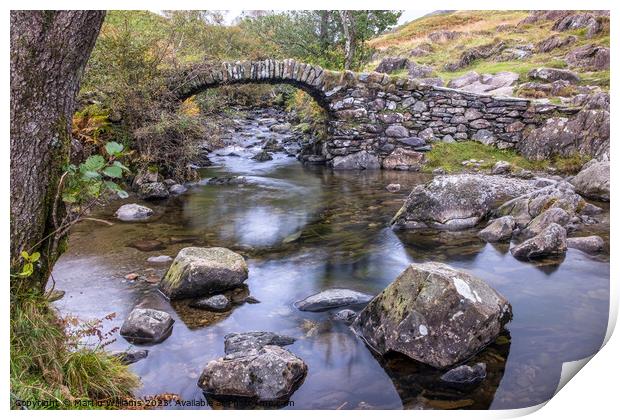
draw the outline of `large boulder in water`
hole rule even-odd
[[[411,193],[402,207],[391,222],[395,227],[408,229],[431,228],[450,230],[460,230],[470,228],[476,225],[492,210],[504,202],[535,189],[532,182],[524,180],[497,176],[462,174],[436,177],[426,185],[417,186]]]
[[[429,262],[421,264],[412,264],[401,273],[395,281],[376,297],[362,310],[353,323],[352,327],[372,349],[383,355],[391,351],[401,353],[413,359],[437,368],[445,368],[468,359],[495,340],[512,315],[511,306],[507,300],[482,280],[466,272],[454,269],[446,264]]]
[[[610,161],[591,161],[570,181],[577,192],[589,198],[605,201],[609,201],[610,197]]]
[[[365,303],[371,300],[374,296],[352,290],[346,289],[335,288],[333,289],[329,289],[313,295],[295,303],[295,306],[302,311],[306,311],[317,312],[340,307]]]
[[[159,286],[160,290],[170,299],[176,299],[192,297],[198,297],[234,288],[239,286],[248,278],[248,267],[242,256],[225,248],[215,247],[211,248],[189,247],[183,249],[179,252]]]
[[[158,343],[164,341],[171,333],[174,319],[166,312],[153,309],[141,308],[135,308],[130,314],[123,324],[120,330],[120,335],[124,337],[129,342],[137,344]]]
[[[563,227],[556,223],[552,223],[533,238],[527,240],[511,249],[512,255],[516,258],[526,260],[554,256],[562,256],[566,253],[567,247],[566,231]]]
[[[262,347],[229,353],[223,357],[209,362],[205,367],[198,381],[198,385],[208,395],[216,397],[249,399],[259,402],[278,402],[287,401],[303,380],[307,372],[307,366],[299,357],[277,345],[266,345]]]

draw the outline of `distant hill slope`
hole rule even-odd
[[[444,84],[474,71],[481,75],[508,72],[516,73],[514,80],[504,77],[499,81],[490,79],[492,84],[510,83],[509,87],[502,86],[496,93],[540,98],[547,97],[555,101],[600,89],[609,90],[609,12],[566,11],[454,11],[427,15],[401,26],[390,32],[369,41],[369,45],[378,50],[372,61],[366,66],[366,70],[375,70],[382,60],[388,59],[378,71],[427,78],[429,83],[440,83],[429,78],[441,78]],[[485,78],[468,74],[473,84],[470,91],[493,91],[485,88]],[[569,70],[575,77],[568,72],[541,73],[537,75],[529,73],[539,67]],[[458,81],[451,84],[463,85]]]

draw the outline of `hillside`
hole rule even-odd
[[[473,91],[490,91],[496,94],[541,98],[551,98],[554,102],[565,101],[576,94],[609,89],[609,12],[551,11],[454,11],[425,16],[401,26],[390,32],[371,40],[369,44],[377,51],[364,70],[375,70],[425,79],[429,83],[461,88]],[[485,74],[496,74],[502,72],[511,72],[502,78],[491,79],[491,85],[503,88],[495,92],[490,88],[485,88]],[[533,74],[532,70],[541,67],[564,70],[547,74]],[[469,74],[473,71],[481,75]],[[454,81],[467,74],[465,78]]]

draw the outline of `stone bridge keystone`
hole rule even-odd
[[[328,113],[328,139],[320,150],[328,164],[339,169],[368,169],[381,167],[395,169],[415,169],[415,166],[402,161],[415,159],[415,153],[430,150],[429,143],[436,141],[457,141],[471,139],[503,149],[514,148],[526,132],[543,124],[550,115],[575,113],[575,110],[548,104],[535,104],[526,99],[498,97],[421,84],[414,79],[400,78],[374,72],[364,73],[325,70],[318,66],[287,59],[279,60],[245,61],[213,63],[209,62],[192,65],[172,75],[167,85],[180,101],[204,90],[224,85],[257,83],[288,84],[301,89],[311,95]]]

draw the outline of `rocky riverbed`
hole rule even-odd
[[[169,198],[146,201],[136,197],[113,203],[96,216],[113,222],[112,227],[85,221],[70,234],[69,250],[54,268],[55,286],[66,295],[55,303],[61,311],[89,320],[116,313],[103,327],[123,327],[108,350],[129,352],[120,355],[143,380],[138,396],[168,393],[185,400],[207,401],[206,408],[274,406],[287,409],[518,408],[540,403],[554,394],[563,362],[587,357],[598,349],[606,331],[609,295],[609,203],[584,200],[574,190],[599,198],[604,187],[588,173],[575,178],[574,185],[557,179],[547,185],[536,180],[469,175],[466,179],[417,173],[398,171],[338,171],[298,161],[295,156],[312,141],[294,131],[282,113],[267,109],[236,118],[225,147],[207,154],[213,166],[201,170],[202,180],[180,189],[171,182],[152,178],[147,183],[161,183],[163,188],[137,188],[143,193],[166,190]],[[561,252],[531,257],[532,244],[517,252],[521,242],[537,239],[544,246],[548,234],[565,241]],[[447,186],[475,190],[476,185],[489,187],[456,205]],[[536,214],[518,212],[524,202],[530,210],[534,201],[542,210]],[[446,336],[462,338],[458,345],[442,340]],[[427,304],[434,299],[442,303],[440,312]],[[484,325],[472,335],[469,324]],[[592,165],[591,174],[603,169]]]

